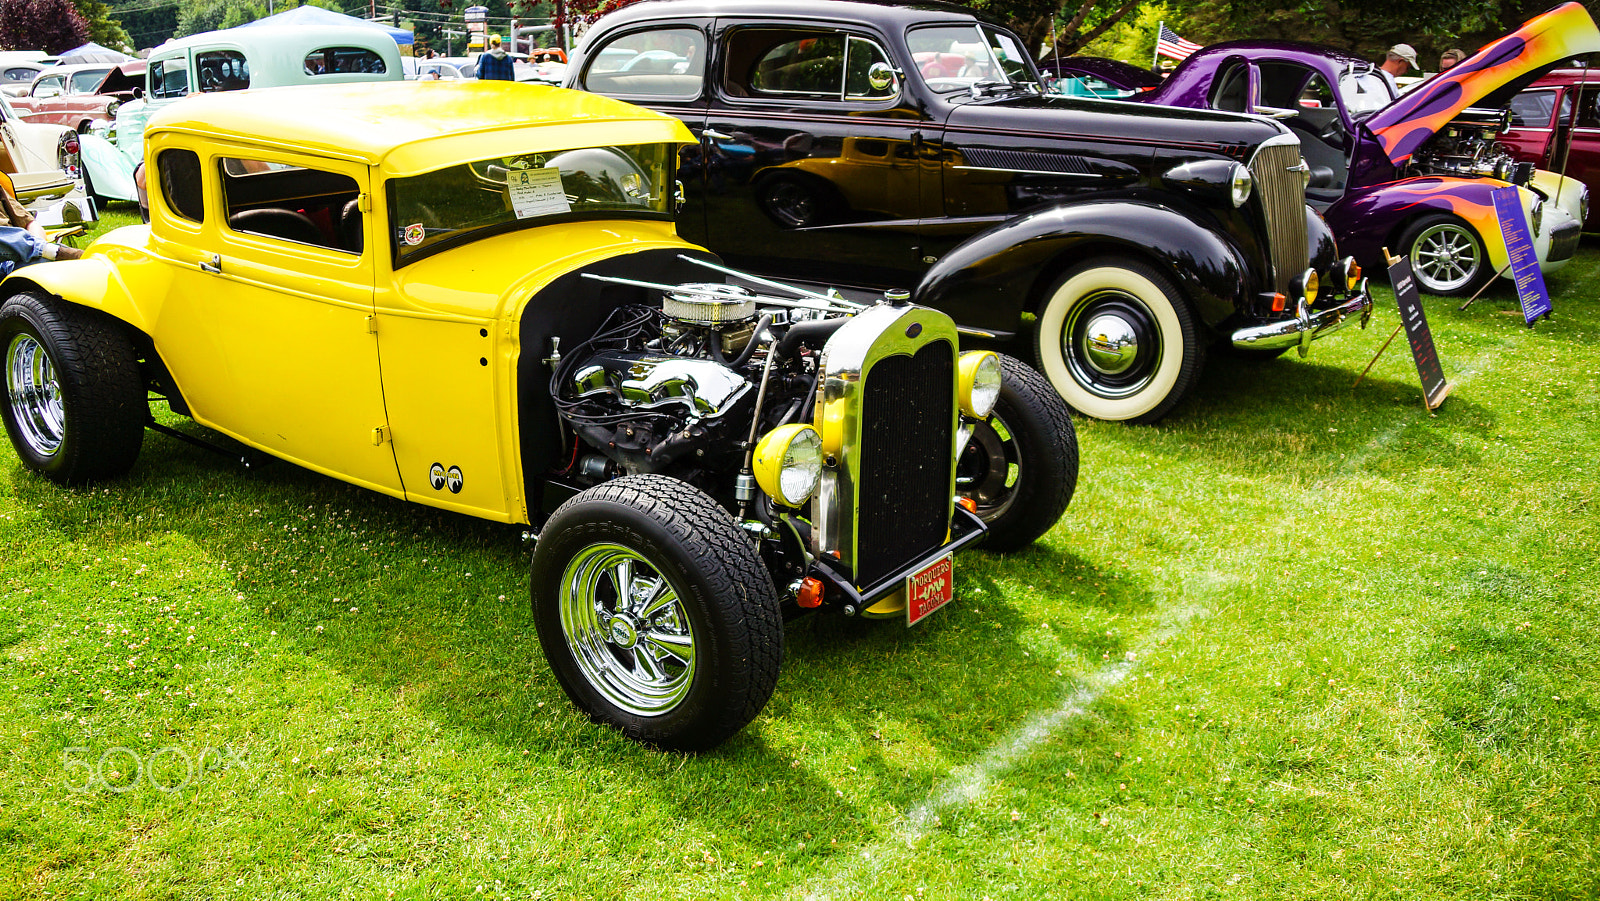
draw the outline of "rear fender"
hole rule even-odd
[[[1020,329],[1022,314],[1030,311],[1053,279],[1069,265],[1115,253],[1148,261],[1173,280],[1207,325],[1215,325],[1233,315],[1247,299],[1248,269],[1236,247],[1222,234],[1197,222],[1195,216],[1155,202],[1123,199],[1077,203],[1044,208],[1003,222],[962,242],[934,264],[916,288],[915,302],[947,311],[958,323],[1010,337]]]

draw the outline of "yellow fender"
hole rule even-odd
[[[147,336],[152,334],[151,324],[159,313],[159,306],[167,291],[167,267],[124,245],[114,244],[107,246],[97,240],[80,260],[37,263],[19,268],[0,282],[0,299],[26,291],[36,291],[60,297],[68,302],[99,310],[134,327]]]

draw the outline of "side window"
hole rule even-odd
[[[181,57],[163,60],[151,64],[148,71],[149,93],[153,98],[170,99],[180,98],[187,95],[189,88],[187,60]]]
[[[1597,101],[1600,101],[1600,90],[1589,89],[1578,95],[1578,107],[1575,125],[1579,127],[1590,128],[1600,127],[1600,107],[1597,107]]]
[[[355,180],[343,174],[267,161],[241,158],[224,158],[218,161],[230,230],[352,253],[362,252],[363,223],[358,204],[359,188]]]
[[[1245,112],[1248,102],[1249,78],[1249,65],[1242,60],[1231,65],[1214,79],[1211,103],[1213,109],[1234,112]]]
[[[382,56],[375,51],[364,48],[335,46],[318,49],[308,54],[303,63],[304,74],[312,76],[346,74],[386,74],[386,65]]]
[[[845,99],[884,99],[894,97],[897,93],[897,82],[891,71],[892,67],[886,52],[873,41],[852,36],[847,39],[845,73]]]
[[[1258,64],[1258,80],[1259,104],[1279,109],[1295,109],[1304,108],[1303,100],[1314,99],[1320,106],[1329,107],[1333,105],[1331,92],[1327,90],[1323,81],[1314,71],[1296,64],[1263,62]],[[1246,107],[1239,107],[1237,111],[1245,111]]]
[[[249,87],[250,79],[248,63],[243,53],[232,50],[216,50],[197,53],[195,57],[196,83],[201,92],[241,90]]]
[[[1512,126],[1519,127],[1546,128],[1550,126],[1555,104],[1555,95],[1553,91],[1525,91],[1513,97],[1509,105],[1512,115]]]
[[[598,93],[689,99],[700,96],[705,68],[705,36],[698,28],[672,27],[633,32],[621,36],[600,48],[591,58],[582,79],[584,89]]]
[[[167,205],[180,216],[197,223],[204,222],[204,211],[202,199],[201,169],[198,157],[192,150],[170,149],[161,152],[157,159],[160,188]]]
[[[72,93],[93,93],[110,70],[97,70],[83,70],[75,73],[71,76],[70,87]]]
[[[738,33],[731,44],[755,44],[754,63],[742,72],[729,71],[730,81],[743,84],[749,96],[772,95],[838,98],[843,94],[845,35],[833,32],[797,32],[751,29]],[[730,45],[730,61],[745,55],[740,52]]]
[[[63,76],[53,76],[40,79],[34,86],[32,93],[33,98],[50,98],[58,96],[63,93],[65,83]]]

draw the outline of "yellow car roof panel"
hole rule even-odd
[[[670,142],[694,143],[693,134],[677,119],[594,94],[540,85],[495,81],[429,81],[286,87],[192,96],[153,115],[147,133],[180,132],[316,153],[381,166],[389,176],[408,176],[473,159],[578,147]]]

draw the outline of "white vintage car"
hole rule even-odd
[[[79,154],[80,145],[77,133],[64,126],[31,123],[23,120],[4,96],[0,94],[0,169],[10,176],[19,199],[46,227],[93,221],[96,217],[94,206],[85,193]]]

